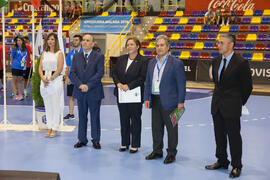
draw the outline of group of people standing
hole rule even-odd
[[[229,8],[229,6],[225,5],[225,7],[223,7],[219,6],[215,12],[214,11],[212,7],[209,8],[204,17],[204,24],[207,25],[215,25],[219,26],[221,22],[221,26],[226,25],[228,26],[231,20],[231,12]]]
[[[166,127],[168,138],[167,156],[164,160],[164,164],[173,163],[177,154],[178,136],[178,126],[173,126],[170,119],[170,114],[176,109],[181,110],[184,106],[186,91],[186,82],[184,66],[182,61],[171,56],[169,52],[170,44],[168,37],[164,35],[159,35],[156,39],[156,49],[157,55],[154,59],[148,60],[139,54],[141,46],[139,40],[134,37],[128,38],[125,45],[128,54],[119,57],[112,74],[113,79],[115,86],[114,94],[117,98],[117,103],[120,117],[121,137],[121,143],[119,151],[123,152],[129,149],[130,153],[136,153],[141,145],[141,123],[142,107],[144,103],[145,108],[152,108],[152,128],[153,150],[150,154],[146,156],[146,161],[163,157],[163,147],[164,127]],[[207,165],[205,168],[211,170],[222,168],[228,169],[229,162],[227,152],[227,136],[229,140],[233,170],[230,172],[230,178],[239,177],[242,169],[242,143],[240,131],[240,126],[241,108],[247,102],[252,90],[252,85],[251,74],[248,61],[235,54],[233,49],[235,44],[235,38],[233,34],[221,34],[217,44],[221,55],[212,61],[212,73],[215,86],[212,100],[211,111],[213,117],[216,146],[216,156],[218,160],[215,164]],[[79,116],[78,135],[78,141],[73,148],[80,148],[88,144],[87,131],[88,111],[90,111],[91,129],[91,138],[92,144],[95,149],[101,149],[100,140],[100,111],[101,101],[104,97],[103,87],[101,82],[104,72],[104,55],[94,50],[94,38],[91,34],[87,33],[82,36],[76,34],[73,39],[74,49],[68,54],[67,61],[67,69],[65,76],[68,85],[73,90],[68,89],[68,93],[73,109],[75,97],[77,100]],[[60,115],[55,113],[61,111],[57,108],[60,96],[57,88],[62,86],[63,56],[57,47],[57,36],[53,35],[49,35],[46,40],[46,49],[42,56],[39,71],[42,81],[42,86],[46,87],[54,82],[54,95],[49,95],[50,99],[44,98],[49,129],[45,136],[55,137],[59,123]],[[134,103],[123,103],[119,101],[119,91],[127,91],[135,89],[140,86],[141,101]],[[73,119],[75,114],[69,114]]]

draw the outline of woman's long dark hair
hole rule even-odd
[[[60,50],[58,39],[58,36],[54,33],[50,33],[47,37],[45,41],[45,50],[46,52],[50,51],[50,48],[47,41],[48,41],[48,40],[52,35],[54,37],[55,41],[54,53],[55,53]]]
[[[23,37],[21,37],[17,36],[14,40],[15,44],[15,49],[18,50],[19,46],[18,46],[17,41],[19,38],[22,42],[22,49],[23,53],[26,49],[26,47],[25,42]]]

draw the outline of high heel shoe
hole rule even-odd
[[[127,150],[129,148],[126,146],[121,146],[119,149],[120,152],[123,152]]]
[[[130,153],[134,153],[138,152],[138,148],[131,148],[130,151]]]
[[[51,129],[50,129],[46,132],[45,137],[50,137],[50,135],[52,131]]]

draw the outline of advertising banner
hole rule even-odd
[[[96,16],[98,17],[94,17],[83,19],[81,20],[80,31],[81,32],[86,33],[103,33],[101,34],[108,33],[120,33],[124,28],[130,20],[133,17],[129,16]],[[124,33],[126,33],[130,28],[131,24],[130,22],[128,26],[125,30]]]

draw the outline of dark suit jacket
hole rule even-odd
[[[128,55],[124,55],[119,57],[115,66],[113,70],[112,77],[113,75],[113,80],[116,86],[114,90],[114,95],[118,97],[118,90],[117,85],[118,83],[127,84],[130,90],[135,88],[139,86],[141,87],[141,91],[142,103],[143,101],[144,84],[147,70],[148,59],[138,54],[129,67],[126,72],[126,68],[128,60]]]
[[[90,95],[88,97],[91,99],[96,100],[100,100],[105,97],[104,96],[103,85],[102,87],[101,78],[103,77],[104,73],[104,55],[102,55],[93,50],[92,51],[91,53],[88,57],[88,62],[86,67],[84,70],[85,61],[83,52],[76,53],[73,58],[73,59],[70,76],[75,85],[73,91],[73,97],[79,99],[77,98],[81,98],[84,94]],[[82,92],[80,88],[78,87],[82,84],[87,84],[88,88],[88,92]]]
[[[217,113],[218,109],[223,116],[224,117],[240,117],[242,110],[242,105],[245,105],[252,91],[252,82],[251,73],[249,65],[249,62],[245,60],[241,57],[235,54],[234,53],[229,63],[223,74],[223,76],[220,82],[218,80],[218,71],[222,57],[222,55],[214,59],[212,63],[212,74],[215,85],[212,101],[211,108],[211,112],[213,116]]]
[[[178,103],[184,103],[185,99],[186,89],[186,82],[184,66],[182,61],[175,58],[171,56],[169,56],[165,66],[164,69],[162,77],[160,83],[160,97],[162,105],[165,110],[173,110],[177,108]],[[144,101],[150,101],[151,105],[152,84],[153,75],[155,66],[156,66],[156,59],[154,58],[155,59],[151,59],[148,65],[148,69],[147,72],[145,89],[144,96]]]

